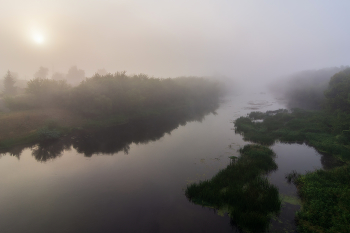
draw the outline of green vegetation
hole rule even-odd
[[[257,112],[252,112],[246,117],[241,117],[236,120],[235,125],[236,132],[243,134],[245,140],[246,140],[266,145],[272,145],[276,140],[287,143],[306,143],[314,147],[319,151],[331,154],[343,161],[350,161],[350,138],[348,133],[343,130],[350,128],[350,115],[345,114],[340,112],[336,115],[325,112],[318,112],[295,109],[290,113],[286,110],[270,111],[265,113]],[[262,122],[253,122],[257,119],[262,119]]]
[[[270,145],[277,141],[292,143],[306,143],[316,148],[318,151],[333,155],[345,163],[342,167],[335,168],[331,170],[319,170],[302,175],[292,172],[286,176],[287,180],[296,184],[302,201],[303,208],[297,214],[298,229],[301,232],[309,233],[314,232],[330,233],[341,232],[348,232],[350,224],[350,120],[350,67],[336,74],[330,80],[323,104],[325,108],[321,111],[310,111],[295,109],[290,112],[286,110],[269,111],[265,113],[257,112],[252,112],[248,116],[237,119],[235,123],[235,130],[243,135],[245,140]],[[262,122],[254,122],[258,119],[263,120]]]
[[[283,110],[272,113],[268,112],[264,114],[258,113],[252,113],[246,117],[239,118],[236,122],[236,130],[244,135],[243,139],[270,145],[276,140],[283,142],[293,143],[306,143],[316,148],[317,150],[331,154],[343,161],[349,163],[350,161],[350,138],[348,133],[345,129],[349,128],[350,120],[350,116],[340,112],[335,116],[332,114],[324,112],[313,112],[301,110],[295,110],[290,113]],[[335,170],[325,171],[321,170],[302,176],[292,173],[285,177],[289,180],[295,180],[303,203],[303,208],[297,215],[300,232],[347,232],[343,229],[348,229],[350,221],[349,206],[350,202],[349,164]],[[258,115],[264,122],[253,122],[254,116]]]
[[[348,232],[350,224],[350,187],[349,183],[350,179],[350,166],[346,165],[329,171],[320,170],[301,176],[296,180],[296,184],[303,202],[303,210],[297,213],[297,219],[300,231],[309,233],[314,232],[334,233],[341,232]]]
[[[332,77],[329,83],[329,88],[325,91],[326,103],[326,109],[329,111],[341,111],[350,114],[350,68],[348,68],[343,71],[336,74]]]
[[[228,212],[231,219],[239,228],[248,232],[262,232],[268,229],[271,217],[278,214],[281,207],[281,202],[279,196],[278,189],[274,186],[270,184],[264,175],[276,169],[277,165],[274,161],[274,155],[273,151],[266,147],[258,145],[247,145],[240,149],[241,156],[229,165],[210,180],[203,181],[197,184],[192,184],[187,187],[186,194],[189,200],[199,205],[211,207],[217,209],[219,213]]]
[[[105,127],[122,124],[136,118],[160,115],[170,111],[182,109],[186,111],[201,106],[217,105],[221,90],[218,84],[201,78],[191,77],[183,77],[171,79],[164,79],[150,78],[144,74],[128,76],[123,72],[119,73],[102,75],[97,74],[82,81],[78,86],[73,87],[63,80],[58,80],[42,78],[36,78],[29,81],[23,95],[7,96],[4,100],[6,105],[10,112],[0,115],[0,148],[39,139],[43,140],[57,138],[75,128]],[[48,128],[45,123],[54,120],[56,123],[55,127]]]

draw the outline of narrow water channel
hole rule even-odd
[[[195,232],[236,232],[236,228],[230,224],[228,215],[220,216],[212,209],[195,205],[188,201],[184,194],[187,184],[210,178],[230,163],[229,155],[239,156],[237,149],[250,142],[243,141],[242,136],[234,132],[233,120],[252,111],[264,111],[284,108],[283,104],[279,103],[270,95],[258,92],[227,97],[218,108],[214,107],[202,110],[188,109],[186,114],[178,113],[155,119],[136,121],[131,124],[91,134],[84,133],[46,145],[37,145],[29,147],[15,148],[10,152],[2,154],[0,160],[0,233],[35,232]],[[273,232],[292,232],[296,229],[292,218],[299,207],[292,197],[296,197],[296,188],[285,181],[284,175],[293,170],[302,173],[327,166],[327,160],[313,149],[305,145],[276,143],[272,148],[277,155],[278,170],[269,175],[269,180],[278,187],[282,196],[286,196],[280,218],[272,220]]]

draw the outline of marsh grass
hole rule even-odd
[[[288,182],[296,184],[301,198],[303,208],[297,214],[297,218],[298,228],[300,232],[308,233],[315,232],[329,233],[338,232],[349,232],[350,226],[350,139],[349,131],[350,123],[350,115],[343,112],[337,111],[330,113],[322,111],[308,111],[296,109],[289,113],[284,110],[277,111],[273,114],[270,112],[263,113],[259,112],[252,112],[248,116],[237,119],[235,123],[236,132],[243,134],[245,140],[251,141],[267,145],[271,145],[276,141],[291,143],[306,143],[321,152],[332,155],[344,162],[344,166],[329,170],[318,170],[314,172],[310,172],[305,175],[301,175],[293,171],[285,176]],[[253,122],[258,119],[262,119],[262,122]]]
[[[311,146],[315,147],[319,151],[331,154],[343,161],[350,161],[350,138],[347,131],[350,126],[350,115],[339,112],[333,115],[328,113],[317,111],[308,111],[296,109],[289,113],[285,110],[280,110],[272,112],[260,113],[262,112],[251,112],[248,116],[238,118],[235,122],[235,128],[236,132],[241,133],[245,140],[266,145],[271,145],[276,141],[288,143],[306,143]],[[253,122],[258,119],[262,119],[262,122]]]
[[[54,109],[27,110],[25,111],[11,112],[0,114],[0,148],[8,148],[16,145],[25,144],[41,140],[58,138],[59,136],[68,132],[75,127],[81,127],[85,120],[80,116],[62,109]]]
[[[349,232],[350,226],[350,165],[347,165],[327,171],[323,170],[318,170],[315,172],[311,172],[297,178],[296,183],[298,187],[299,193],[302,199],[303,209],[297,213],[297,219],[299,231],[307,233],[316,232],[332,233],[339,232]]]
[[[226,169],[222,170],[215,176],[212,179],[189,185],[186,190],[186,195],[189,200],[198,205],[207,206],[217,209],[220,213],[227,212],[233,223],[243,230],[250,232],[262,232],[268,229],[271,217],[278,214],[281,207],[281,202],[279,196],[278,190],[275,186],[270,184],[264,175],[272,171],[277,169],[277,165],[274,161],[275,154],[269,148],[258,145],[247,145],[240,149],[241,156],[234,162],[228,165]]]

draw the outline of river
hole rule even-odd
[[[229,156],[238,156],[238,149],[248,143],[243,140],[241,135],[235,134],[233,120],[252,111],[264,111],[284,108],[284,104],[279,102],[268,94],[257,92],[226,97],[218,108],[199,110],[190,110],[185,114],[178,113],[153,119],[135,121],[127,125],[95,133],[80,133],[67,139],[45,145],[36,145],[28,147],[15,148],[10,152],[2,154],[0,160],[0,233],[79,232],[233,232],[237,231],[227,215],[221,216],[212,209],[195,205],[188,201],[184,193],[187,184],[210,178],[230,163]],[[271,147],[277,155],[276,160],[279,167],[277,171],[269,175],[270,182],[278,186],[282,196],[297,197],[295,186],[286,182],[284,175],[294,170],[303,173],[324,167],[331,160],[325,155],[321,155],[312,148],[305,145],[277,143]],[[272,230],[278,232],[295,232],[294,214],[300,207],[294,203],[284,202],[280,218],[272,220]]]

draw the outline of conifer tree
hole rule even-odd
[[[4,95],[15,95],[16,93],[16,87],[14,85],[16,81],[15,80],[13,76],[12,76],[10,71],[8,71],[3,81],[4,87],[4,92],[3,90]]]

